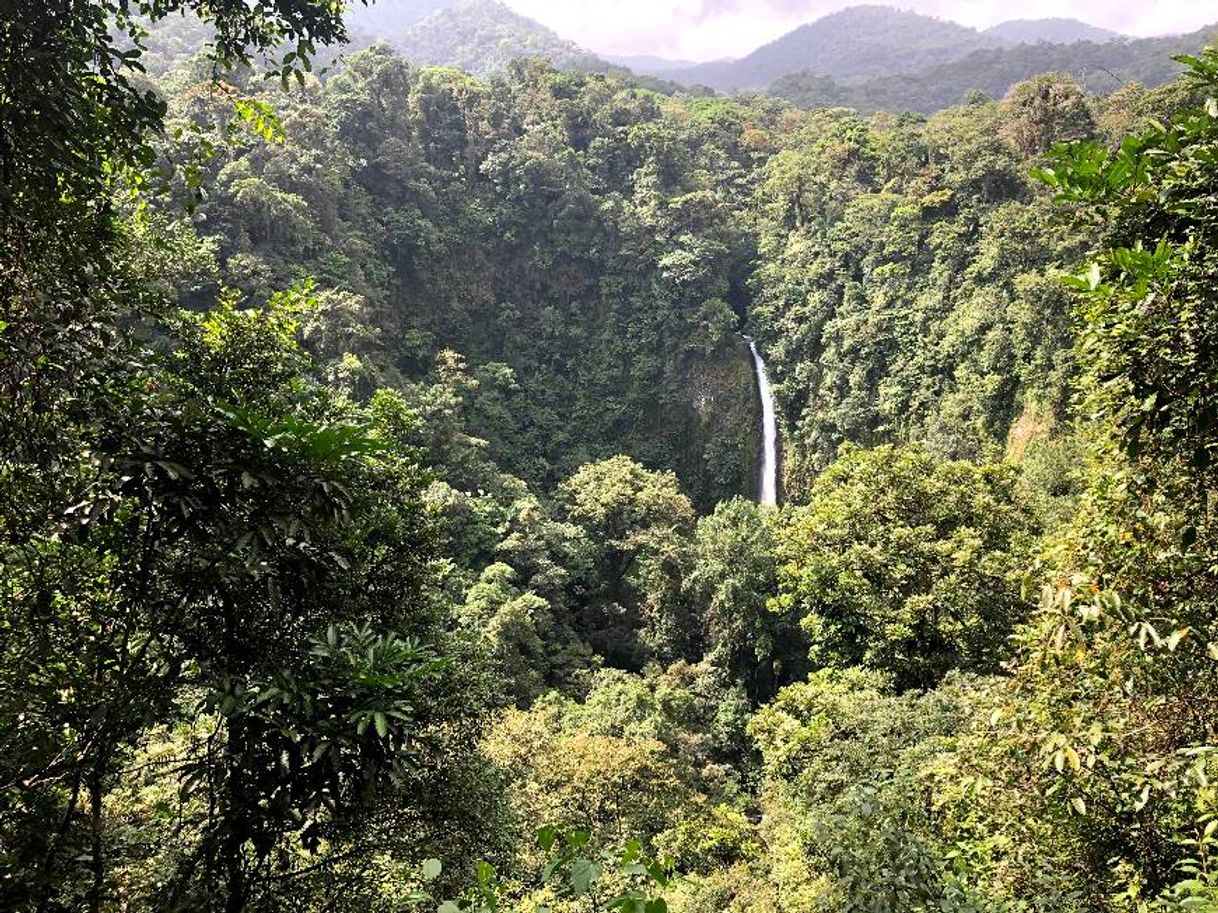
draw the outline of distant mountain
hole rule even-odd
[[[365,5],[361,0],[349,0],[345,21],[353,37],[381,37],[399,33],[449,5],[452,0],[376,0]]]
[[[640,74],[604,59],[561,37],[542,24],[518,14],[497,0],[380,0],[376,22],[357,15],[358,24],[374,27],[374,31],[360,31],[346,50],[347,54],[381,40],[391,45],[414,64],[458,68],[482,77],[502,73],[512,61],[523,58],[543,58],[557,69],[610,74],[640,87],[671,95],[683,88],[660,75]],[[357,27],[348,20],[354,33]]]
[[[799,28],[739,60],[704,64],[666,74],[669,78],[688,85],[703,84],[720,91],[759,89],[794,72],[807,72],[845,82],[862,80],[915,71],[957,60],[976,51],[1003,45],[1001,40],[951,22],[881,6],[857,6],[827,16]]]
[[[1094,92],[1112,92],[1130,81],[1153,87],[1174,79],[1183,68],[1172,60],[1173,55],[1200,52],[1218,36],[1218,26],[1211,26],[1189,35],[1132,40],[1062,44],[1022,44],[999,49],[979,51],[959,61],[910,74],[888,77],[850,85],[810,72],[784,77],[770,86],[770,93],[804,107],[849,106],[865,112],[881,110],[931,113],[960,103],[970,91],[978,91],[1001,98],[1014,84],[1046,72],[1064,72],[1072,74]]]
[[[1077,19],[1059,18],[1048,18],[1035,20],[1011,20],[985,30],[983,34],[1013,44],[1035,44],[1039,43],[1062,44],[1073,44],[1079,42],[1101,43],[1122,37],[1119,33],[1090,25]]]
[[[619,56],[615,55],[600,55],[607,61],[616,65],[630,69],[638,73],[655,75],[660,74],[668,75],[674,71],[694,67],[699,65],[696,61],[676,60],[650,55]]]
[[[543,57],[560,69],[607,69],[608,64],[539,23],[516,13],[496,0],[395,0],[378,14],[381,23],[375,36],[390,43],[413,63],[456,67],[480,76],[501,72],[514,58]],[[421,18],[410,20],[409,14],[427,5],[434,8]],[[395,22],[405,23],[404,27],[393,28]],[[400,11],[400,19],[393,15]]]

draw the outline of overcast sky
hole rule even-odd
[[[857,3],[862,0],[628,0],[505,0],[510,7],[555,29],[561,35],[601,54],[651,54],[697,60],[743,55],[800,24]],[[904,0],[890,4],[981,28],[1012,18],[1071,17],[1131,35],[1149,35],[1191,31],[1218,20],[1218,2],[1211,0],[985,0]]]

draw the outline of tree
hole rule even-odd
[[[618,457],[582,468],[559,488],[558,497],[567,521],[580,527],[596,548],[593,581],[579,622],[585,637],[609,662],[637,669],[648,652],[670,659],[688,651],[692,633],[681,589],[687,562],[687,538],[694,522],[693,506],[680,490],[675,474],[650,472],[629,457]]]
[[[581,675],[593,665],[593,658],[586,646],[575,637],[561,609],[532,591],[521,592],[517,585],[517,574],[509,565],[496,563],[486,568],[469,592],[458,616],[485,641],[499,676],[504,679],[506,695],[521,708],[527,707],[551,688],[575,691]]]
[[[775,520],[752,502],[737,499],[719,504],[713,514],[698,521],[691,571],[685,582],[695,601],[695,616],[703,618],[702,651],[706,663],[728,681],[742,683],[755,703],[767,702],[781,685],[797,680],[806,662],[806,647],[796,616],[777,607],[778,584],[777,547],[774,534]]]
[[[1014,86],[1002,103],[1009,113],[1009,118],[1001,133],[1002,138],[1013,145],[1023,157],[1047,153],[1055,144],[1087,139],[1094,135],[1096,127],[1086,90],[1070,77],[1063,74],[1047,74]]]
[[[887,675],[866,669],[824,669],[785,689],[752,719],[749,730],[762,757],[765,818],[761,833],[771,846],[775,863],[768,874],[791,910],[879,911],[1005,909],[1004,887],[984,881],[991,873],[985,849],[973,850],[988,834],[971,832],[966,800],[963,817],[950,797],[956,777],[955,754],[977,715],[989,706],[991,681],[952,674],[930,693],[894,693]]]
[[[423,588],[432,537],[420,501],[421,474],[411,460],[385,447],[370,416],[328,393],[301,374],[307,362],[294,343],[296,297],[283,295],[267,312],[244,312],[223,306],[206,315],[182,315],[166,325],[168,354],[141,352],[106,382],[111,397],[89,425],[69,428],[81,450],[61,478],[75,502],[59,513],[40,518],[5,507],[2,622],[7,633],[0,676],[0,715],[5,721],[3,844],[6,908],[54,909],[82,901],[99,910],[124,891],[115,870],[149,859],[165,869],[164,879],[132,888],[137,903],[243,910],[268,897],[274,886],[370,857],[360,835],[346,832],[352,815],[397,782],[403,789],[395,800],[411,808],[410,782],[438,784],[428,768],[452,754],[454,776],[480,716],[479,684],[442,632],[443,613]],[[107,810],[108,797],[130,774],[134,751],[157,730],[197,714],[203,718],[201,738],[186,745],[161,775],[177,783],[179,831],[133,846]],[[292,860],[288,844],[318,855],[312,865]]]
[[[884,447],[869,450],[848,449],[814,485],[809,506],[796,509],[778,535],[781,605],[800,616],[811,643],[813,666],[864,666],[890,673],[900,688],[932,688],[948,671],[997,672],[1009,654],[1008,638],[1026,613],[1021,593],[1021,576],[1038,525],[1017,485],[1018,470],[1010,466],[938,461],[920,447]]]
[[[1060,148],[1042,175],[1076,219],[1100,224],[1104,237],[1086,273],[1077,278],[1081,415],[1091,433],[1087,493],[1071,522],[1057,532],[1046,557],[1042,606],[1022,638],[1024,650],[1006,712],[999,765],[1015,754],[1043,758],[1035,777],[1038,813],[1054,824],[1046,840],[1084,848],[1077,877],[1097,907],[1118,891],[1166,909],[1207,908],[1215,903],[1213,777],[1215,616],[1213,492],[1216,484],[1215,333],[1214,187],[1208,158],[1218,137],[1218,109],[1212,100],[1122,141],[1114,151],[1087,142]],[[1208,98],[1218,94],[1218,55],[1185,59],[1193,88]]]

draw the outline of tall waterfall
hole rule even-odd
[[[760,504],[777,505],[778,436],[775,405],[767,368],[754,339],[745,337],[749,344],[755,366],[759,393],[762,406],[764,446],[760,473],[759,498]]]

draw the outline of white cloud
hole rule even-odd
[[[650,53],[695,59],[741,56],[801,24],[863,0],[505,0],[511,7],[555,29],[559,34],[595,51],[610,54]],[[876,0],[976,27],[985,27],[1012,18],[1071,17],[1136,36],[1191,31],[1218,20],[1216,0],[1021,0],[1016,8],[1009,0]]]

